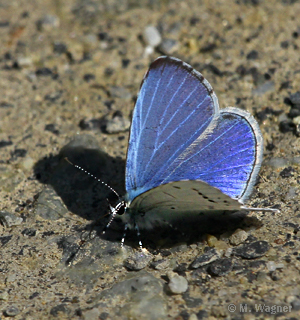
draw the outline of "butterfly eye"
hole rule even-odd
[[[125,213],[125,206],[123,206],[125,205],[121,206],[119,210],[118,209],[117,214],[121,216],[122,215]]]

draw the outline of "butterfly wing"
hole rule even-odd
[[[166,224],[173,225],[173,222],[177,222],[184,217],[184,219],[193,218],[202,218],[220,215],[227,215],[242,209],[240,202],[232,198],[203,181],[191,180],[183,180],[164,184],[144,192],[133,200],[128,210],[128,214],[123,216],[124,222],[126,222],[132,227],[133,223],[137,223],[139,228],[150,229],[156,225]]]
[[[213,119],[219,113],[217,98],[210,85],[201,74],[185,63],[177,59],[168,57],[161,57],[154,61],[151,65],[143,80],[134,111],[131,128],[126,167],[126,187],[128,200],[130,201],[140,194],[161,184],[165,177],[160,173],[167,172],[170,165],[207,129]]]
[[[235,108],[226,108],[215,118],[205,132],[200,136],[177,157],[174,161],[170,162],[167,170],[162,173],[164,179],[162,183],[166,183],[188,179],[195,180],[199,179],[220,190],[232,198],[238,199],[242,202],[247,199],[252,191],[254,183],[261,165],[263,150],[263,145],[262,136],[257,123],[250,114],[242,110]]]
[[[227,195],[242,202],[250,195],[261,164],[263,148],[262,137],[257,123],[249,113],[235,108],[227,108],[219,112],[218,101],[210,85],[201,74],[185,63],[177,59],[168,57],[161,57],[153,62],[144,78],[134,111],[132,123],[127,157],[126,174],[126,183],[127,197],[129,202],[144,192],[161,185],[180,180],[201,180],[219,189]]]

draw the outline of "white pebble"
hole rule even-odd
[[[146,27],[144,31],[143,37],[148,46],[152,47],[153,48],[157,46],[161,43],[162,39],[160,34],[157,28],[153,26],[150,25]]]
[[[236,246],[244,242],[248,237],[248,233],[245,231],[241,229],[238,229],[230,236],[229,241],[231,244]]]
[[[188,288],[188,282],[184,277],[172,272],[168,274],[169,280],[170,280],[168,285],[170,290],[173,294],[180,294],[185,292]]]
[[[276,263],[273,261],[268,261],[267,263],[267,267],[269,271],[275,271],[276,269],[280,269],[284,268],[284,264],[282,263]]]

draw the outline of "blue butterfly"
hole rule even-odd
[[[109,226],[121,207],[125,207],[125,213],[122,217],[125,223],[125,231],[122,241],[123,245],[127,228],[135,228],[139,237],[139,228],[151,229],[158,224],[172,225],[175,221],[203,215],[229,214],[242,210],[279,211],[275,209],[266,209],[245,207],[244,203],[251,193],[262,163],[263,151],[263,138],[256,120],[246,111],[231,107],[220,110],[217,97],[208,81],[188,64],[176,58],[170,57],[159,57],[151,65],[143,79],[133,114],[126,164],[126,197],[114,207],[110,206],[112,216],[105,229]]]

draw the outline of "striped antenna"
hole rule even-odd
[[[120,200],[120,197],[118,193],[110,186],[100,179],[96,177],[92,174],[81,167],[77,165],[72,163],[66,156],[65,159],[68,163],[72,165],[76,168],[82,171],[88,175],[93,178],[97,181],[101,183],[111,190]]]
[[[119,201],[119,203],[114,207],[109,204],[110,212],[111,216],[108,222],[104,228],[101,234],[105,234],[107,230],[115,218],[116,215],[120,209],[123,205],[126,209],[126,203],[122,200],[117,192],[111,187],[103,181],[92,174],[78,165],[74,164],[66,157],[65,156],[65,160],[76,168],[82,171],[88,175],[104,185],[108,188],[118,197]],[[140,232],[137,224],[134,221],[134,227],[136,231],[139,241],[139,246],[141,251],[143,251],[143,248],[142,243],[140,239]],[[121,248],[123,248],[126,235],[127,227],[128,229],[128,224],[126,223],[124,227],[124,231],[123,236],[121,242]]]

